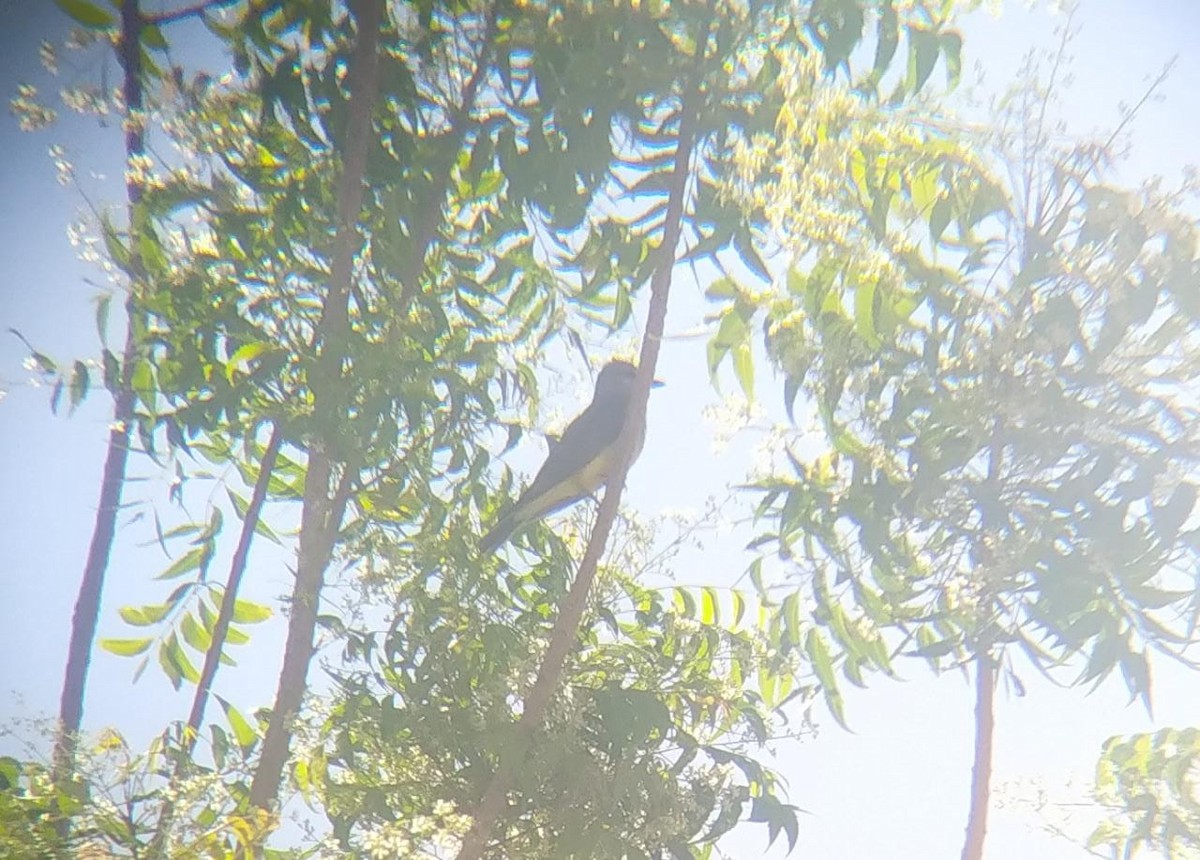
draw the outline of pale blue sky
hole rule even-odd
[[[833,858],[954,858],[960,852],[970,766],[973,694],[960,675],[933,678],[914,664],[904,669],[904,683],[875,678],[869,691],[848,690],[846,706],[853,735],[824,719],[819,739],[778,744],[776,764],[789,779],[792,800],[812,814],[802,817],[799,856]],[[0,540],[9,549],[0,577],[1,726],[12,717],[55,715],[71,615],[90,532],[111,406],[104,396],[94,396],[71,420],[49,416],[46,390],[32,390],[21,367],[24,349],[8,335],[0,336],[0,435]],[[67,122],[49,133],[24,134],[7,118],[0,122],[0,243],[0,328],[17,327],[47,353],[64,358],[94,353],[93,272],[77,263],[64,231],[80,205],[77,195],[56,185],[47,146],[62,142],[83,174],[91,168],[108,174],[108,182],[90,183],[100,201],[118,200],[121,143],[115,127],[98,134],[91,123]],[[1091,696],[1051,687],[1027,672],[1025,699],[999,695],[995,796],[1007,802],[992,815],[988,857],[1042,860],[1088,856],[1069,842],[1049,836],[1027,802],[1039,784],[1053,800],[1080,799],[1105,736],[1163,725],[1200,724],[1200,680],[1158,660],[1155,666],[1155,722],[1138,706],[1128,706],[1124,684],[1116,677]],[[1169,57],[1180,56],[1160,102],[1148,104],[1132,128],[1133,158],[1121,169],[1127,180],[1158,173],[1175,176],[1183,163],[1195,159],[1200,101],[1200,4],[1190,0],[1084,0],[1065,117],[1079,133],[1112,127],[1119,102],[1133,103]],[[740,438],[719,457],[712,455],[699,412],[717,399],[707,386],[701,339],[669,340],[658,373],[670,384],[653,395],[646,449],[631,479],[629,501],[643,512],[694,507],[742,476],[755,440]],[[118,726],[136,744],[186,711],[191,692],[175,693],[154,668],[131,687],[132,661],[98,653],[92,667],[85,727]],[[1010,80],[1021,56],[1031,44],[1048,45],[1055,18],[1012,3],[1002,20],[976,15],[965,33],[968,64],[982,63],[988,82],[998,87]],[[104,605],[100,635],[132,635],[115,614],[120,605],[158,600],[166,593],[149,582],[163,561],[143,524],[120,531]],[[12,13],[22,3],[0,3],[13,25],[0,32],[0,79],[6,99],[20,80],[45,81],[36,60],[36,42],[61,23],[48,0],[21,18]],[[262,626],[240,667],[219,676],[221,692],[245,710],[269,703],[275,685],[282,626]],[[746,567],[740,540],[709,538],[707,551],[685,554],[676,566],[681,583],[730,582]],[[290,590],[285,555],[255,548],[252,592],[266,600]],[[667,329],[682,333],[705,312],[699,288],[679,278]],[[756,829],[748,828],[726,841],[724,850],[746,860],[763,855]],[[542,449],[532,440],[508,462],[523,472],[535,468]],[[764,401],[778,401],[773,382],[759,382]],[[131,488],[137,497],[162,490],[146,484]],[[136,459],[134,473],[152,474],[150,467]],[[80,69],[84,81],[98,70]]]

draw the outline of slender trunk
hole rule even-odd
[[[59,728],[54,759],[56,784],[69,780],[74,770],[74,760],[83,712],[84,695],[106,572],[115,535],[116,519],[120,508],[131,433],[132,395],[130,391],[117,391],[113,426],[110,431],[94,527],[73,616],[68,655],[60,701]]]
[[[234,552],[217,619],[214,625],[211,643],[207,651],[189,717],[185,740],[189,753],[201,728],[207,703],[223,649],[233,618],[237,597],[247,564],[250,547],[266,500],[268,486],[282,442],[282,429],[276,423],[260,461],[258,477],[244,517],[238,543]]]
[[[135,234],[142,191],[140,180],[129,178],[126,187],[130,237],[129,290],[126,306],[127,330],[118,379],[113,381],[114,421],[110,431],[95,522],[74,612],[60,703],[59,725],[54,754],[54,784],[61,786],[73,776],[78,736],[82,723],[84,695],[106,573],[112,549],[124,483],[134,417],[134,397],[130,383],[136,348],[135,325],[135,300],[144,276]],[[121,34],[118,53],[123,72],[123,95],[127,111],[125,146],[127,161],[145,154],[143,125],[140,38],[142,19],[138,0],[127,0],[121,8]],[[70,826],[65,819],[59,823],[59,834],[65,838]]]
[[[993,750],[994,726],[994,695],[996,683],[996,666],[991,656],[985,653],[976,658],[976,701],[975,726],[976,730],[969,816],[961,860],[982,860],[986,832]]]
[[[644,423],[651,381],[654,373],[664,327],[676,250],[680,241],[692,155],[696,146],[698,81],[693,81],[681,104],[678,143],[670,184],[660,258],[651,277],[651,300],[630,412],[623,433],[625,440],[624,460],[608,483],[584,557],[556,621],[535,682],[525,699],[512,744],[505,751],[473,816],[473,823],[464,840],[457,860],[480,860],[503,810],[515,773],[522,763],[534,733],[541,725],[577,636],[597,566],[615,520],[630,463],[632,429]],[[707,42],[707,31],[698,40],[698,66]]]
[[[332,473],[330,457],[318,448],[310,453],[306,477],[296,580],[291,600],[291,611],[284,655],[275,702],[250,790],[250,803],[262,809],[271,809],[276,802],[282,775],[288,759],[292,724],[297,715],[307,687],[307,672],[314,650],[314,639],[321,591],[349,494],[349,472],[344,474],[332,498],[328,495]]]
[[[315,439],[308,455],[296,576],[291,602],[291,615],[275,702],[250,790],[250,804],[267,811],[275,806],[283,771],[288,758],[292,726],[307,687],[307,672],[314,650],[314,638],[321,591],[350,493],[352,470],[345,467],[331,498],[330,487],[335,470],[335,462],[323,442]],[[360,242],[357,224],[362,207],[370,128],[378,85],[380,31],[384,20],[384,0],[368,0],[351,4],[356,20],[356,42],[351,60],[349,121],[338,193],[338,225],[333,247],[329,293],[318,326],[315,347],[320,350],[311,382],[316,413],[333,418],[338,411],[329,405],[340,398],[342,354],[349,325],[349,302],[354,261]]]
[[[307,669],[312,657],[317,609],[325,571],[330,561],[348,498],[350,470],[343,472],[340,486],[330,500],[328,486],[335,464],[319,446],[310,452],[296,584],[292,601],[292,614],[276,700],[251,789],[251,803],[263,809],[273,806],[288,756],[291,723],[298,711],[306,686]],[[356,224],[361,207],[370,122],[377,90],[379,29],[383,21],[382,3],[370,0],[356,9],[358,40],[352,62],[351,121],[339,194],[339,233],[335,241],[330,294],[318,331],[325,348],[317,375],[335,399],[341,359],[332,348],[348,330],[348,303],[357,230]],[[417,293],[426,255],[436,236],[441,205],[451,174],[449,165],[431,192],[426,217],[417,224],[411,266],[402,273],[401,307],[409,305]],[[464,86],[462,104],[452,121],[453,134],[460,143],[468,131],[470,115],[487,68],[486,54],[497,34],[495,6],[488,13],[483,46],[475,70]],[[314,396],[319,405],[327,402],[314,384]],[[447,150],[458,152],[458,142]]]
[[[172,778],[172,785],[178,783],[191,756],[202,725],[207,704],[234,613],[237,597],[247,564],[250,547],[266,500],[267,492],[283,437],[282,428],[276,423],[260,461],[258,477],[244,516],[239,540],[234,552],[220,607],[195,693],[187,725],[184,731]],[[161,856],[174,820],[175,806],[171,798],[172,792],[167,792],[150,848],[150,856]]]

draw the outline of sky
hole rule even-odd
[[[97,200],[119,200],[121,140],[115,124],[98,133],[91,121],[66,121],[50,132],[22,133],[8,115],[0,123],[0,381],[0,541],[7,549],[0,576],[0,724],[55,716],[72,610],[91,529],[111,405],[95,394],[70,418],[50,416],[47,390],[32,386],[21,342],[2,332],[12,326],[52,356],[73,357],[95,353],[94,299],[98,272],[78,263],[64,229],[83,209],[79,195],[58,185],[48,146],[62,144],[79,169]],[[797,856],[825,858],[953,858],[961,848],[971,761],[973,691],[960,674],[935,677],[911,664],[898,682],[874,678],[869,689],[846,691],[849,733],[822,717],[819,738],[775,744],[773,763],[788,779],[790,799],[805,810]],[[1115,677],[1094,693],[1053,687],[1027,671],[1025,698],[998,693],[994,801],[988,840],[988,857],[1056,860],[1090,856],[1070,840],[1048,832],[1061,823],[1077,839],[1086,836],[1091,821],[1074,805],[1085,798],[1100,743],[1108,736],[1169,725],[1200,725],[1200,680],[1159,659],[1156,664],[1153,721]],[[1120,170],[1128,182],[1161,173],[1172,180],[1196,153],[1200,99],[1200,5],[1191,0],[1084,0],[1072,53],[1074,82],[1060,110],[1072,134],[1110,129],[1119,119],[1119,103],[1133,104],[1171,56],[1179,55],[1170,79],[1131,127],[1132,155]],[[696,508],[744,475],[756,441],[746,433],[715,454],[703,408],[718,403],[703,366],[704,338],[686,337],[706,312],[700,286],[678,277],[658,375],[669,383],[652,396],[646,447],[631,477],[628,502],[642,512]],[[85,727],[118,726],[137,746],[168,721],[184,717],[191,692],[176,693],[154,669],[131,685],[134,662],[98,652],[92,663]],[[1000,20],[976,14],[965,29],[967,63],[983,66],[987,89],[1008,83],[1029,47],[1050,45],[1061,18],[1011,2]],[[48,0],[0,0],[0,92],[10,98],[22,80],[51,85],[37,63],[37,43],[61,35],[64,20]],[[163,597],[146,584],[164,563],[144,522],[127,524],[118,534],[100,625],[100,636],[131,636],[116,608]],[[268,623],[255,632],[253,649],[219,679],[223,694],[245,710],[268,703],[276,679],[283,624]],[[731,583],[750,559],[728,535],[710,535],[703,550],[684,553],[676,565],[680,583]],[[291,587],[285,553],[255,548],[251,598],[271,600]],[[764,856],[760,834],[749,826],[724,841],[723,851],[739,859]],[[531,439],[507,462],[526,476],[535,469],[544,449]],[[112,62],[64,70],[66,79],[118,78]],[[163,498],[157,484],[133,484],[132,498]],[[760,399],[777,401],[776,384],[760,375]],[[566,397],[558,406],[567,415],[582,405]],[[13,751],[13,740],[0,735],[0,753]],[[138,461],[134,473],[154,478],[152,469]]]

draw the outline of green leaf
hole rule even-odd
[[[196,619],[194,615],[189,613],[182,618],[180,629],[186,643],[201,653],[206,653],[212,643],[212,637]]]
[[[119,361],[113,352],[109,349],[105,349],[102,355],[104,371],[104,384],[106,389],[111,392],[115,392],[120,382],[121,375]]]
[[[242,599],[236,599],[232,620],[242,624],[259,623],[272,617],[273,613],[270,607]]]
[[[849,728],[846,724],[842,699],[838,689],[831,656],[824,639],[816,628],[810,628],[806,642],[806,651],[822,688],[828,707],[839,724],[844,728]]]
[[[100,640],[100,647],[109,652],[121,656],[134,656],[144,652],[152,645],[153,638],[125,639],[104,638]]]
[[[909,53],[908,76],[906,82],[906,88],[909,93],[916,95],[928,80],[936,64],[939,51],[938,35],[934,31],[918,26],[907,27],[909,42]]]
[[[711,301],[730,300],[736,297],[737,293],[736,286],[730,278],[724,277],[715,280],[706,287],[705,292],[705,297]]]
[[[60,376],[57,380],[52,390],[50,401],[50,407],[52,414],[57,415],[65,385],[64,379]]]
[[[801,606],[798,592],[793,591],[784,598],[781,607],[781,613],[787,640],[787,646],[799,648],[802,640],[800,613]]]
[[[1148,712],[1151,706],[1150,697],[1150,666],[1145,652],[1126,651],[1120,658],[1120,666],[1132,700],[1141,697]]]
[[[767,591],[763,579],[762,562],[762,558],[755,558],[748,566],[746,572],[760,599],[764,601],[767,599]]]
[[[176,689],[180,688],[180,680],[186,680],[193,684],[199,682],[199,673],[189,659],[183,649],[176,634],[172,633],[170,637],[160,646],[159,653],[160,664],[167,673],[169,678]]]
[[[753,798],[749,821],[768,823],[769,845],[777,839],[780,832],[786,833],[789,845],[789,853],[793,850],[798,834],[798,823],[794,808],[784,804],[771,794],[764,794]]]
[[[169,46],[160,26],[154,25],[146,24],[142,26],[141,35],[141,39],[143,44],[149,49],[163,52],[167,50]]]
[[[170,607],[164,603],[139,607],[123,607],[119,609],[119,614],[125,622],[135,626],[149,626],[160,622],[170,612]]]
[[[86,397],[90,387],[90,374],[84,362],[76,360],[74,364],[70,385],[70,406],[72,413]]]
[[[727,348],[734,348],[748,343],[749,331],[746,320],[736,307],[730,307],[722,316],[720,325],[712,340]]]
[[[206,546],[192,548],[162,572],[155,577],[160,580],[168,580],[182,576],[193,570],[199,569],[206,558],[206,554],[211,550]]]
[[[156,389],[152,364],[142,358],[136,362],[130,381],[132,390],[136,393],[141,401],[152,414],[156,411]]]
[[[909,183],[910,195],[914,209],[920,214],[930,212],[938,199],[938,180],[940,172],[937,166],[918,171]]]
[[[236,374],[240,372],[244,374],[249,372],[249,364],[255,359],[270,349],[270,344],[261,342],[251,342],[243,345],[236,350],[225,365],[225,375],[228,382],[232,385]]]
[[[240,712],[239,710],[220,696],[216,696],[224,711],[238,745],[246,752],[250,751],[260,738],[257,732]]]
[[[627,323],[632,313],[633,306],[632,301],[628,287],[623,283],[618,283],[611,325],[613,329],[620,329]]]
[[[210,517],[204,528],[197,537],[193,539],[192,543],[196,545],[204,544],[209,542],[221,531],[223,524],[223,514],[220,508],[214,506],[211,510]]]
[[[489,170],[482,175],[475,189],[475,196],[478,198],[485,198],[493,196],[504,185],[505,179],[503,172],[498,170]]]
[[[747,399],[752,401],[754,397],[754,367],[751,346],[747,343],[743,343],[733,350],[733,363],[735,375]]]
[[[102,222],[102,234],[107,252],[115,264],[123,270],[127,271],[130,264],[130,251],[119,235],[116,227],[105,218]]]
[[[962,69],[962,54],[963,40],[961,35],[953,30],[941,34],[940,39],[941,52],[945,59],[947,70],[947,84],[950,89],[956,88],[961,79]]]
[[[784,400],[786,412],[789,420],[795,423],[794,411],[795,401],[800,392],[803,372],[798,375],[790,373],[785,377],[784,384]]]
[[[777,706],[778,702],[777,687],[778,683],[778,676],[765,666],[761,666],[758,673],[758,691],[764,702],[769,708],[773,708]]]
[[[695,618],[696,610],[695,600],[687,588],[677,587],[673,591],[673,602],[677,614],[685,618]]]
[[[875,323],[875,309],[878,285],[874,281],[858,284],[855,290],[855,329],[861,339],[869,346],[874,349],[878,348],[882,343],[877,331]]]
[[[891,0],[885,0],[880,11],[880,19],[878,27],[878,37],[872,73],[872,77],[876,83],[882,78],[895,55],[899,41],[899,26],[897,13]]]
[[[1106,820],[1098,825],[1089,837],[1086,844],[1088,848],[1097,848],[1103,845],[1113,845],[1114,849],[1125,841],[1125,831],[1116,821]]]
[[[55,0],[56,4],[77,23],[92,29],[102,29],[113,25],[115,21],[114,16],[106,10],[86,0]]]
[[[102,346],[107,346],[107,324],[112,298],[112,293],[100,295],[96,301],[96,325],[98,336]]]
[[[951,219],[953,212],[953,206],[949,199],[941,198],[933,206],[929,218],[929,225],[931,240],[935,245],[940,242],[942,236]]]
[[[733,590],[731,593],[731,601],[733,613],[733,618],[730,624],[731,629],[736,630],[739,626],[745,611],[745,600],[739,591]]]

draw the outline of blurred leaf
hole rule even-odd
[[[103,649],[119,656],[134,656],[145,652],[150,646],[153,640],[149,637],[139,639],[100,639],[100,645]]]
[[[87,0],[55,0],[56,4],[77,23],[92,29],[102,29],[113,25],[115,21],[112,14]]]

